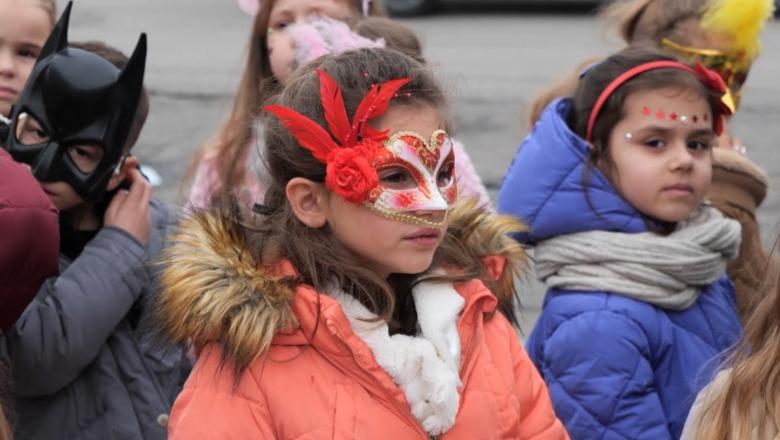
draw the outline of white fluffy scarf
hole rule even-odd
[[[602,231],[591,231],[559,236],[538,243],[535,249],[535,268],[537,275],[548,287],[575,290],[616,292],[666,309],[683,310],[689,307],[697,300],[702,288],[720,278],[725,270],[725,260],[737,257],[741,238],[741,228],[737,221],[724,218],[715,208],[703,206],[691,219],[678,225],[677,229],[667,237],[648,232],[632,234]]]
[[[453,426],[459,406],[459,394],[460,340],[457,328],[457,319],[464,305],[464,301],[451,284],[422,282],[412,289],[421,333],[415,337],[399,334],[390,336],[387,324],[382,320],[372,321],[377,317],[355,299],[337,290],[330,294],[339,302],[355,334],[363,340],[372,352],[377,362],[403,391],[414,415],[428,434],[436,436],[445,432]]]

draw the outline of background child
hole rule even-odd
[[[54,0],[0,0],[0,115],[9,117],[11,107],[18,98],[26,82],[30,72],[54,24],[56,6]]]
[[[536,273],[549,286],[542,313],[527,342],[529,353],[549,385],[555,408],[573,438],[634,438],[677,439],[692,401],[717,364],[716,356],[739,339],[740,325],[735,309],[733,286],[724,275],[725,259],[736,257],[740,235],[739,224],[702,203],[711,179],[711,149],[722,126],[724,84],[716,74],[703,68],[694,69],[654,52],[629,48],[586,70],[574,97],[554,101],[519,150],[499,193],[499,211],[512,214],[529,223],[530,232],[517,238],[535,246]]]
[[[156,272],[148,264],[163,248],[170,220],[165,206],[151,199],[151,188],[139,173],[129,152],[142,124],[132,122],[145,117],[137,112],[142,94],[146,51],[145,36],[141,37],[133,55],[121,71],[100,56],[67,46],[68,7],[46,44],[13,113],[8,150],[19,160],[27,163],[54,205],[60,210],[60,275],[47,281],[4,340],[13,371],[13,392],[19,422],[15,425],[19,438],[165,438],[168,411],[188,371],[182,347],[167,347],[155,342],[148,318],[156,293]]]
[[[290,24],[302,22],[311,15],[320,15],[340,19],[360,16],[363,2],[355,0],[311,0],[303,2],[292,2],[285,0],[268,0],[259,3],[249,38],[247,59],[236,95],[232,112],[227,121],[213,140],[202,146],[193,163],[193,182],[188,201],[196,208],[208,206],[214,195],[227,191],[236,191],[241,199],[253,203],[261,199],[258,195],[265,191],[254,177],[254,170],[260,166],[250,161],[250,151],[257,145],[256,120],[260,107],[271,96],[279,90],[280,79],[274,74],[289,69],[287,59],[283,60],[282,66],[273,67],[274,60],[280,53],[290,55],[289,41],[283,41],[285,48],[273,55],[275,38],[284,34],[284,28]],[[382,12],[372,8],[371,13],[376,14]]]
[[[388,439],[469,439],[487,437],[567,439],[552,410],[544,384],[526,356],[510,323],[496,310],[497,300],[477,279],[483,273],[479,250],[453,238],[446,214],[457,198],[452,147],[447,135],[443,93],[422,65],[397,51],[381,49],[359,49],[321,58],[295,72],[266,123],[266,158],[272,180],[263,205],[255,208],[264,218],[247,227],[236,213],[199,213],[186,220],[168,252],[160,314],[171,336],[178,341],[191,340],[202,349],[192,375],[175,405],[171,420],[170,438],[270,438],[321,437]],[[505,235],[519,227],[506,219],[493,236],[501,237],[492,252],[520,250]],[[464,224],[457,232],[487,247],[493,240],[470,233],[476,229]],[[512,263],[503,271],[516,272]]]
[[[693,406],[681,438],[686,440],[745,439],[757,440],[777,438],[780,428],[777,408],[780,391],[780,354],[777,349],[780,345],[780,283],[776,273],[767,273],[760,297],[761,301],[746,324],[744,335],[726,363],[724,368],[707,388],[701,392]]]
[[[248,61],[238,90],[232,115],[215,140],[202,147],[195,159],[193,181],[188,201],[195,207],[205,207],[227,188],[233,188],[244,202],[249,205],[261,200],[266,186],[258,176],[264,175],[262,160],[252,154],[253,150],[263,150],[257,140],[262,138],[262,127],[257,121],[257,111],[268,98],[277,92],[296,64],[292,62],[299,50],[287,29],[288,25],[304,24],[314,15],[354,21],[359,18],[363,3],[344,0],[314,0],[294,3],[283,0],[263,2],[256,17],[250,39]],[[458,146],[459,188],[464,196],[478,198],[483,203],[489,203],[486,189],[477,175],[465,150]],[[398,28],[381,21],[358,27],[369,35],[386,31],[389,37],[385,43],[409,43],[409,37],[393,38],[403,34]],[[364,31],[368,27],[373,27],[375,31]],[[414,38],[413,32],[407,28]],[[404,46],[398,49],[408,49]]]
[[[629,45],[654,47],[686,61],[699,61],[719,72],[730,89],[729,100],[737,105],[752,64],[760,53],[760,34],[774,7],[772,0],[614,0],[601,14],[603,21],[615,28],[622,39]],[[728,217],[738,220],[743,228],[739,257],[727,263],[727,273],[735,284],[738,308],[743,321],[749,317],[760,298],[762,279],[768,266],[774,266],[763,248],[755,212],[767,194],[768,178],[765,172],[748,158],[740,141],[727,128],[717,144],[720,148],[713,150],[713,181],[707,196],[714,206]],[[530,126],[535,123],[546,106],[556,97],[571,95],[577,86],[579,75],[585,67],[597,60],[589,60],[548,90],[544,92],[531,104],[529,112]]]

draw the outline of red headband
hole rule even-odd
[[[680,62],[663,60],[664,61],[655,61],[642,64],[630,69],[617,77],[606,87],[599,97],[591,112],[588,122],[586,134],[586,139],[589,143],[592,139],[592,132],[600,112],[603,106],[607,100],[618,88],[631,79],[639,75],[648,71],[664,68],[673,68],[683,70],[691,73],[697,76],[707,88],[714,91],[725,95],[727,88],[722,78],[715,72],[707,68],[698,61],[695,68],[693,68]],[[720,114],[713,116],[714,130],[718,136],[723,132],[723,120],[721,116],[732,114],[731,109],[725,104],[721,102],[719,106]]]

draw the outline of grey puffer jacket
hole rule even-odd
[[[13,373],[12,389],[16,408],[15,432],[18,439],[166,439],[167,415],[189,372],[185,348],[165,346],[157,337],[152,325],[153,304],[157,293],[157,269],[153,264],[165,244],[168,230],[172,220],[163,204],[152,200],[150,237],[146,248],[123,230],[105,226],[73,262],[60,255],[60,276],[47,280],[4,341]]]

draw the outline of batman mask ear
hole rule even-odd
[[[145,69],[145,65],[147,50],[147,43],[146,34],[142,33],[132,54],[127,64],[120,74],[118,81],[121,88],[133,102],[137,102],[142,91]]]
[[[44,45],[41,52],[38,57],[38,61],[56,53],[68,48],[68,34],[69,20],[72,4],[71,0],[67,5]]]

